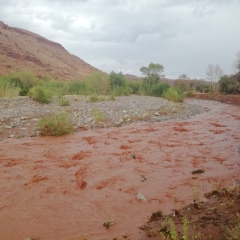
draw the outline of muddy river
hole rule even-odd
[[[240,181],[240,107],[211,101],[199,100],[187,100],[191,103],[199,104],[212,110],[186,121],[172,121],[156,123],[137,123],[124,126],[101,129],[89,130],[62,137],[44,137],[13,139],[5,139],[0,142],[0,240],[23,240],[28,237],[37,240],[81,240],[134,239],[143,240],[148,239],[139,229],[148,219],[152,212],[160,210],[164,213],[168,213],[187,204],[192,203],[194,199],[204,200],[203,194],[210,190],[221,188]],[[136,193],[142,193],[148,202],[137,200]],[[205,171],[200,174],[192,174],[192,171],[200,169]],[[103,223],[111,223],[109,228],[104,227]]]

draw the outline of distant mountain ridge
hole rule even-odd
[[[129,80],[135,80],[136,81],[140,80],[140,77],[130,74],[125,74],[125,78]]]
[[[0,21],[0,75],[5,75],[17,72],[28,71],[32,72],[39,76],[49,76],[55,79],[62,80],[82,79],[86,76],[94,72],[99,70],[84,61],[78,57],[69,53],[61,44],[51,41],[35,33],[23,29],[11,27]]]

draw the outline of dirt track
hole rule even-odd
[[[51,239],[65,240],[94,239],[147,239],[145,235],[138,229],[147,219],[153,211],[161,210],[165,213],[192,202],[196,195],[202,199],[204,193],[213,189],[227,186],[240,180],[240,107],[211,101],[193,100],[187,100],[193,103],[208,107],[211,111],[196,116],[189,120],[183,121],[173,121],[154,123],[138,123],[116,128],[98,129],[81,132],[71,135],[57,138],[49,137],[39,138],[3,139],[0,143],[0,239],[7,239],[16,240],[28,237],[44,240]],[[149,202],[137,202],[135,195],[138,191],[143,194]],[[200,168],[206,170],[196,178],[190,172]],[[103,225],[104,221],[117,223],[107,230]]]

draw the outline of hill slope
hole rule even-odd
[[[2,22],[0,20],[0,75],[4,75],[21,71],[29,71],[41,76],[50,76],[56,79],[62,80],[81,79],[93,72],[98,70],[79,58],[71,54],[63,47],[59,44],[34,33],[22,29],[10,27]]]

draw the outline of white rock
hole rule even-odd
[[[20,117],[21,120],[25,120],[29,118],[27,117]]]
[[[137,200],[147,202],[147,201],[143,194],[139,193],[137,193],[136,196]]]

